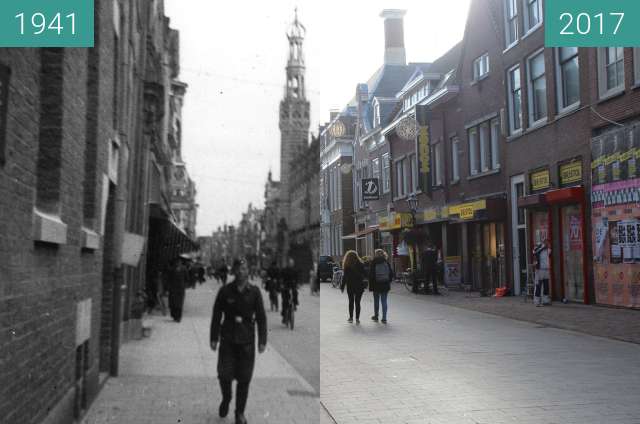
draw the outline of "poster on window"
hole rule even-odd
[[[582,229],[580,217],[579,215],[569,215],[569,250],[574,251],[582,251],[583,242],[582,239]]]
[[[461,285],[461,270],[462,262],[460,256],[451,256],[445,258],[445,270],[444,268],[445,276],[445,281],[447,285]]]
[[[633,125],[607,131],[592,140],[592,188],[591,197],[594,256],[594,284],[596,303],[608,305],[636,308],[640,307],[640,180],[636,163],[640,150],[640,126]]]

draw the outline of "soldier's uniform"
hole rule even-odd
[[[266,316],[260,289],[248,283],[243,290],[239,291],[237,283],[234,282],[221,288],[217,295],[214,305],[210,333],[210,342],[220,342],[218,354],[218,362],[217,369],[223,396],[223,401],[229,402],[231,398],[231,384],[234,379],[238,382],[236,390],[236,414],[243,413],[247,398],[249,385],[253,371],[255,359],[255,323],[258,323],[258,345],[266,345],[267,339],[267,329]]]

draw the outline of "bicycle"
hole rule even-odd
[[[341,270],[335,270],[333,274],[332,280],[331,283],[333,288],[340,288],[344,272]]]

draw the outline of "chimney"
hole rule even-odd
[[[404,36],[403,19],[406,13],[406,10],[396,9],[386,9],[381,12],[380,17],[384,18],[385,34],[385,43],[384,64],[389,65],[406,65],[406,54],[404,42]]]

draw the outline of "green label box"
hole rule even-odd
[[[94,0],[0,0],[0,47],[94,47]]]
[[[550,47],[633,47],[640,46],[640,0],[545,0],[545,46]]]

